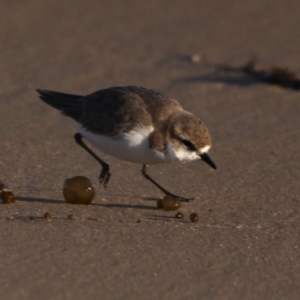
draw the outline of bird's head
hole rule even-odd
[[[211,147],[211,138],[208,130],[201,120],[197,118],[190,113],[186,112],[180,112],[172,117],[169,124],[168,131],[168,146],[167,144],[168,153],[172,158],[181,161],[190,161],[200,159],[209,165],[216,170],[216,166],[210,158],[207,153]]]

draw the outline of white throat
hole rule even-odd
[[[200,159],[199,155],[194,151],[191,151],[184,147],[183,146],[178,149],[177,150],[169,140],[167,143],[166,157],[171,161],[176,161],[174,160],[181,161],[191,161],[195,160]],[[204,146],[206,147],[200,148],[200,154],[205,153],[209,150],[211,146],[209,145]]]
[[[166,155],[169,159],[171,161],[192,161],[200,158],[199,157],[195,152],[192,152],[187,149],[183,147],[181,147],[178,149],[177,150],[169,140],[167,143]]]
[[[200,148],[201,155],[203,153],[209,152],[207,151],[212,147],[209,145],[204,146],[206,147]]]

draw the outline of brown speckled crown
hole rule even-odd
[[[173,116],[170,123],[169,131],[170,139],[172,139],[175,147],[180,144],[182,140],[188,140],[198,149],[202,148],[206,146],[211,145],[211,138],[209,132],[207,128],[202,121],[190,113],[186,112],[181,112]]]

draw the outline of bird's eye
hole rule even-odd
[[[181,140],[182,145],[189,150],[193,151],[196,150],[196,149],[192,142],[191,142],[187,140]]]

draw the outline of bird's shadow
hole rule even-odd
[[[44,203],[48,203],[59,204],[63,204],[66,202],[59,200],[52,199],[46,198],[31,197],[17,196],[16,196],[16,200],[18,201],[27,202],[33,203],[31,202]]]
[[[153,210],[157,210],[157,208],[156,206],[144,205],[140,205],[122,204],[115,204],[111,203],[107,204],[100,204],[96,203],[93,205],[97,205],[102,207],[111,208],[119,208],[124,209],[131,208],[136,209]]]
[[[175,222],[173,221],[178,222],[186,223],[189,222],[183,219],[176,218],[175,216],[158,215],[147,215],[146,214],[145,219],[150,220],[156,221],[171,222]]]
[[[124,209],[128,208],[139,209],[151,210],[155,210],[157,209],[156,205],[146,205],[138,204],[134,205],[130,204],[110,203],[92,203],[88,205],[95,206],[99,206],[107,208],[119,208]],[[16,196],[17,201],[33,203],[42,203],[63,204],[67,204],[65,201],[61,200],[57,200],[48,198],[44,198],[24,196]],[[159,200],[159,198],[147,197],[138,197],[141,198],[145,201],[155,201]],[[115,195],[118,196],[123,196],[121,195]],[[75,204],[69,204],[72,205],[77,205]]]
[[[157,208],[156,201],[160,199],[155,197],[142,197],[134,196],[131,198],[139,198],[143,200],[152,203],[148,205],[144,204],[133,204],[111,203],[92,203],[88,205],[92,206],[96,206],[110,209],[114,208],[121,209],[133,209],[149,211],[158,211],[162,213],[157,215],[155,214],[146,214],[143,218],[150,221],[175,222],[173,221],[183,223],[188,221],[181,219],[176,219],[174,214],[174,216],[167,215],[169,216],[163,215],[164,210]],[[63,200],[50,199],[50,198],[23,196],[16,196],[16,200],[19,201],[33,203],[41,203],[60,204],[75,205],[77,204],[71,204],[67,203]],[[27,220],[29,218],[25,217],[16,216],[16,218],[23,219]],[[127,197],[119,194],[116,196],[123,197]],[[44,219],[42,216],[38,219]],[[76,206],[83,206],[78,204]]]
[[[132,208],[136,209],[153,210],[157,210],[157,206],[155,205],[149,205],[133,204],[135,205],[129,204],[111,203],[104,204],[102,203],[94,203],[94,205],[96,205],[108,208]],[[129,196],[132,198],[137,198],[141,199],[145,201],[150,201],[155,202],[159,200],[160,198],[151,197],[147,197]],[[123,197],[121,196],[125,197],[125,195],[123,195],[117,194],[119,195],[114,195],[116,196]],[[93,206],[93,203],[92,204]]]

